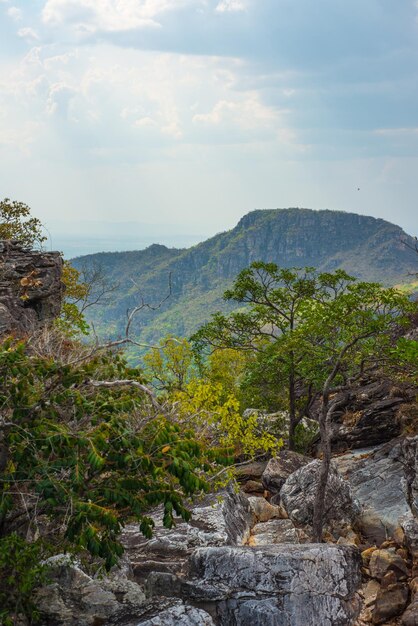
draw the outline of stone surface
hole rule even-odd
[[[356,592],[360,584],[360,559],[356,549],[323,544],[310,544],[302,546],[281,544],[253,548],[237,547],[200,548],[192,554],[187,580],[168,574],[152,573],[147,582],[148,593],[156,595],[180,596],[195,605],[202,606],[212,615],[219,626],[326,626],[348,626],[354,622],[360,610],[360,603]]]
[[[291,520],[287,519],[272,519],[266,522],[256,524],[253,528],[248,543],[251,546],[256,546],[276,544],[287,543],[293,543],[297,544],[301,543],[305,543],[309,541],[308,535],[302,530],[296,528]]]
[[[31,332],[57,317],[60,311],[64,291],[64,287],[61,281],[62,271],[62,258],[58,252],[40,252],[28,250],[14,242],[6,241],[0,241],[0,336],[12,332],[20,334]]]
[[[418,437],[396,439],[377,448],[365,449],[334,458],[341,474],[350,483],[354,496],[359,502],[362,508],[357,524],[359,528],[368,541],[375,542],[379,545],[401,526],[405,534],[405,542],[412,550],[414,545],[418,548],[418,526],[414,518],[417,508],[417,494],[416,479],[418,466],[417,451]]]
[[[375,603],[377,595],[380,590],[380,584],[375,580],[369,580],[363,589],[364,601],[365,606],[369,606]]]
[[[263,494],[265,490],[265,489],[262,483],[258,481],[252,480],[250,480],[245,483],[244,483],[242,487],[242,491],[249,494],[253,493],[258,494]]]
[[[388,589],[381,589],[378,593],[376,599],[375,607],[372,613],[372,618],[373,624],[384,624],[390,619],[397,616],[404,611],[408,601],[408,589],[406,585],[397,584]]]
[[[283,513],[282,509],[278,506],[270,504],[264,497],[260,497],[250,496],[248,500],[253,516],[253,523],[262,522],[266,522],[271,519],[275,518],[279,518],[283,517]]]
[[[112,626],[215,626],[211,616],[205,611],[186,604],[179,600],[171,600],[163,599],[156,602],[149,602],[136,617],[132,617],[129,619],[124,618],[123,621],[112,621]]]
[[[401,622],[402,626],[418,626],[418,598],[417,598],[411,602],[406,611],[402,614]]]
[[[49,575],[50,583],[40,589],[37,593],[37,604],[42,616],[42,625],[47,626],[97,626],[108,623],[109,619],[127,611],[135,611],[145,603],[145,596],[141,588],[122,574],[106,580],[92,579],[65,555],[58,555],[47,561],[51,568]]]
[[[401,389],[395,387],[390,381],[379,378],[375,380],[366,381],[347,392],[342,393],[336,399],[343,402],[341,407],[335,414],[331,427],[331,442],[333,453],[354,449],[377,446],[399,436],[401,432],[401,423],[398,413],[402,405],[409,401],[413,401],[415,397],[415,392],[412,386]],[[319,452],[319,440],[316,440],[311,450]]]
[[[158,509],[152,516],[155,522],[153,537],[149,539],[144,538],[136,524],[128,524],[123,532],[122,539],[133,568],[136,580],[143,582],[151,571],[178,573],[183,571],[189,556],[195,548],[202,546],[243,545],[248,539],[253,521],[253,514],[247,497],[241,493],[236,493],[232,488],[226,492],[209,496],[195,504],[192,508],[192,519],[187,523],[179,520],[175,527],[169,530],[162,525],[162,512]]]
[[[408,576],[410,572],[409,571],[406,563],[396,552],[383,549],[374,551],[371,557],[369,567],[371,576],[379,580],[383,579],[388,572],[393,572],[397,578]]]
[[[284,484],[280,493],[281,500],[291,520],[301,524],[312,524],[314,503],[317,487],[318,478],[321,462],[315,460],[291,474]],[[333,522],[349,523],[359,514],[359,509],[353,498],[349,483],[340,476],[335,466],[331,464],[326,493],[326,510],[325,523],[329,524]]]
[[[252,480],[256,481],[260,481],[263,473],[267,465],[267,461],[256,461],[244,464],[236,468],[235,474],[238,482],[241,483]]]
[[[263,473],[261,478],[265,488],[269,490],[272,494],[278,493],[288,477],[299,468],[309,463],[311,459],[300,454],[299,453],[287,450],[281,450],[278,455],[269,461]]]

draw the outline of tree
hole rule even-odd
[[[302,375],[320,391],[321,403],[319,419],[322,460],[314,508],[313,531],[315,541],[322,541],[326,490],[331,459],[331,435],[330,426],[336,411],[347,400],[341,392],[349,392],[351,386],[368,372],[375,370],[390,362],[395,337],[399,327],[406,326],[410,320],[409,316],[416,308],[416,304],[410,301],[406,295],[392,288],[384,288],[375,283],[358,282],[339,285],[332,298],[318,299],[309,298],[304,302],[301,310],[303,319],[295,333],[294,337],[306,354],[299,365]]]
[[[41,246],[47,239],[43,234],[42,224],[39,219],[31,216],[29,207],[23,203],[6,198],[0,202],[0,239],[18,240],[23,246],[31,248],[37,245]]]
[[[128,367],[121,356],[110,351],[96,351],[71,341],[56,331],[46,331],[40,336],[23,342],[8,338],[0,346],[0,503],[0,598],[4,600],[3,610],[12,614],[18,595],[25,611],[31,611],[29,586],[40,582],[36,565],[50,553],[66,551],[88,554],[110,568],[124,552],[119,537],[125,521],[136,520],[145,536],[151,536],[153,524],[148,511],[159,504],[163,506],[164,524],[170,528],[176,515],[189,520],[187,500],[192,494],[208,490],[207,476],[221,464],[229,461],[225,451],[214,446],[206,448],[187,424],[176,418],[175,410],[168,413],[142,379],[140,371]],[[28,559],[36,553],[35,570],[30,574],[26,560],[21,568],[19,559],[26,553],[22,542],[28,544]],[[12,546],[16,546],[14,561],[6,557]]]
[[[62,281],[65,286],[65,298],[61,310],[60,316],[56,321],[56,325],[63,331],[70,336],[74,337],[80,334],[85,335],[89,335],[90,327],[85,316],[87,310],[91,307],[108,303],[111,295],[117,286],[109,283],[100,266],[94,266],[90,268],[84,268],[80,271],[73,266],[68,260],[64,260],[62,276]]]
[[[192,347],[187,339],[168,336],[159,342],[159,345],[152,348],[144,357],[144,371],[153,386],[160,391],[165,391],[169,393],[175,391],[183,391],[190,380],[194,370]]]
[[[300,350],[299,344],[293,340],[294,332],[303,321],[304,302],[308,300],[320,301],[332,298],[339,286],[355,280],[340,269],[333,273],[318,273],[312,268],[279,269],[274,263],[254,262],[250,267],[240,272],[231,289],[225,292],[224,298],[246,305],[245,309],[234,312],[227,316],[220,313],[215,314],[212,320],[201,328],[192,338],[197,350],[201,351],[208,346],[214,350],[229,348],[259,354],[254,364],[259,366],[264,372],[273,369],[275,374],[272,378],[277,387],[276,394],[278,399],[283,386],[287,391],[287,408],[289,412],[289,449],[295,449],[295,429],[303,417],[309,413],[309,408],[312,397],[311,386],[306,384],[299,367],[304,357]]]

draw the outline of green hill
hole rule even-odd
[[[361,279],[393,284],[411,282],[410,273],[416,271],[417,257],[403,242],[414,242],[401,228],[382,219],[335,211],[315,211],[307,209],[291,208],[272,210],[257,210],[245,215],[232,230],[217,235],[189,249],[172,249],[155,244],[144,250],[128,252],[94,254],[77,258],[72,261],[77,268],[100,266],[110,282],[118,285],[107,305],[90,308],[89,316],[99,334],[105,337],[114,337],[123,333],[126,321],[126,312],[139,304],[142,298],[149,303],[157,303],[167,294],[169,275],[172,283],[171,297],[156,311],[143,310],[136,318],[132,331],[145,342],[150,343],[169,333],[188,336],[217,310],[227,308],[221,296],[240,270],[256,260],[273,262],[286,267],[314,266],[323,271],[341,268]]]

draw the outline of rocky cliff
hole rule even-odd
[[[64,291],[64,287],[61,281],[62,269],[62,258],[58,252],[43,252],[33,251],[23,248],[19,243],[12,241],[0,241],[0,335],[11,333],[24,334],[32,332],[40,326],[54,319],[60,312]]]

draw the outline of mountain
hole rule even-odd
[[[137,317],[131,330],[146,343],[154,342],[166,334],[189,335],[216,310],[226,310],[233,305],[223,302],[222,295],[240,270],[256,260],[273,262],[285,267],[313,266],[324,272],[341,268],[361,279],[391,284],[410,282],[410,273],[416,271],[417,257],[403,242],[413,244],[414,240],[399,227],[382,219],[330,210],[316,211],[308,209],[290,208],[273,210],[257,210],[245,215],[233,229],[219,234],[191,248],[177,249],[154,244],[144,250],[128,252],[97,253],[73,259],[72,263],[79,269],[100,266],[111,284],[118,284],[105,305],[89,308],[90,319],[101,336],[114,337],[124,332],[127,312],[143,301],[152,304],[158,304],[168,293],[169,276],[171,279],[171,296],[155,311],[144,309]]]

